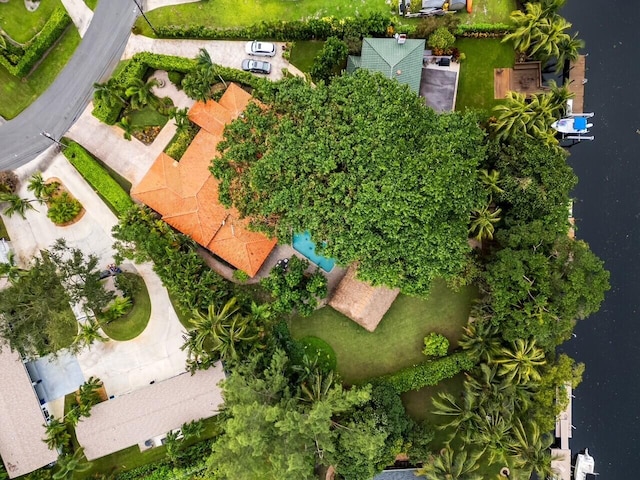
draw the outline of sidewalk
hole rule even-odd
[[[84,37],[93,17],[93,11],[87,6],[83,0],[62,0],[62,3],[67,11],[73,22],[78,30],[80,37]]]

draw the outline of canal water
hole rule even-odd
[[[575,191],[574,215],[577,219],[577,236],[589,243],[593,251],[602,258],[611,274],[612,287],[600,312],[579,323],[575,331],[577,336],[562,348],[587,367],[583,383],[574,393],[573,414],[574,431],[571,446],[574,455],[587,446],[594,457],[601,480],[640,479],[638,463],[640,440],[640,3],[635,0],[608,2],[592,0],[569,0],[561,13],[586,42],[587,63],[585,101],[585,112],[595,112],[593,133],[596,141],[582,143],[571,148],[570,162],[581,181]]]

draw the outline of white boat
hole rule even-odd
[[[586,448],[584,454],[578,454],[575,464],[573,478],[575,480],[587,480],[587,474],[596,475],[598,474],[594,472],[595,462],[593,457],[589,455],[588,448]]]
[[[589,118],[593,117],[594,113],[583,113],[581,114],[571,114],[552,123],[551,127],[561,134],[562,138],[578,140],[593,140],[593,136],[586,136],[593,124],[588,122]]]

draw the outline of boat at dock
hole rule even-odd
[[[587,135],[593,124],[588,122],[588,119],[595,115],[592,113],[577,113],[575,114],[571,114],[552,123],[551,127],[559,133],[562,139],[577,140],[593,140],[594,136]]]
[[[576,460],[574,469],[573,480],[588,480],[587,475],[599,475],[594,472],[595,466],[595,461],[593,457],[589,455],[588,448],[586,448],[583,454],[578,454]]]

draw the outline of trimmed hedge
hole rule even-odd
[[[501,23],[493,24],[478,23],[469,25],[465,24],[460,24],[456,29],[454,33],[456,36],[472,38],[494,38],[503,36],[513,31],[514,27],[510,25]]]
[[[179,162],[181,158],[199,131],[201,129],[196,125],[191,123],[190,128],[177,132],[167,146],[164,151],[170,157]]]
[[[295,21],[269,22],[263,22],[246,27],[241,27],[226,29],[196,25],[172,25],[156,27],[159,37],[168,38],[225,39],[231,40],[261,38],[270,39],[280,41],[297,40],[325,39],[331,36],[335,36],[342,39],[346,37],[386,36],[387,30],[391,25],[391,18],[380,13],[373,13],[369,15],[343,18],[327,17]]]
[[[90,153],[85,150],[82,146],[75,142],[69,141],[63,151],[64,155],[92,187],[111,205],[112,209],[120,214],[125,212],[135,204],[128,194],[122,188],[94,158]]]
[[[121,70],[112,77],[117,89],[122,97],[126,89],[137,79],[143,79],[150,68],[154,70],[162,70],[186,73],[194,69],[197,64],[196,60],[180,57],[145,52],[141,52],[133,56]],[[124,106],[120,104],[114,105],[109,105],[94,98],[94,107],[92,114],[101,121],[109,125],[113,125],[117,121]]]
[[[466,352],[457,352],[446,357],[430,361],[400,370],[399,372],[374,379],[371,384],[385,384],[391,388],[398,394],[413,390],[417,390],[424,387],[437,385],[441,381],[445,379],[450,378],[462,371],[467,371],[472,369],[476,365]]]
[[[56,42],[70,23],[71,19],[63,7],[58,7],[53,12],[51,16],[42,29],[33,39],[29,41],[18,61],[14,64],[7,58],[3,55],[0,55],[0,63],[13,75],[17,77],[24,77],[42,57],[45,52]]]

